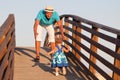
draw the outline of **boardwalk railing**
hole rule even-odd
[[[82,76],[87,80],[103,80],[98,77],[100,76],[103,78],[107,80],[120,80],[120,30],[115,29],[107,26],[90,21],[77,16],[71,15],[62,15],[61,18],[62,24],[63,22],[64,29],[64,33],[66,37],[66,39],[64,42],[65,45],[69,45],[71,48],[70,54],[68,54],[68,55],[77,66],[78,70],[79,73],[80,71],[81,76]],[[55,27],[55,33],[56,37],[60,37],[60,32],[58,27]],[[45,44],[43,45],[48,46],[48,37],[46,37]],[[99,76],[97,75],[99,74]]]
[[[13,74],[14,70],[14,55],[15,41],[15,26],[14,15],[12,14],[10,14],[4,23],[0,28],[0,80],[13,80],[13,78],[14,72]]]

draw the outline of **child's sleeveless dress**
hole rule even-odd
[[[53,58],[51,66],[52,68],[59,67],[67,67],[68,66],[68,62],[66,57],[63,51],[62,52],[63,45],[60,49],[57,45],[56,47],[59,49],[53,54]]]

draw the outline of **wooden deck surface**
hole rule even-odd
[[[51,67],[50,63],[51,65],[51,60],[50,56],[47,55],[46,52],[47,51],[49,50],[46,48],[41,48],[41,53],[40,62],[34,62],[35,54],[35,49],[32,47],[17,47],[15,51],[15,57],[14,72],[14,80],[85,80],[78,74],[76,73],[78,72],[72,72],[74,71],[74,67],[70,65],[71,66],[67,67],[67,75],[63,76],[65,75],[60,74],[59,76],[55,76],[54,73],[54,71],[55,70],[51,69],[50,65]]]

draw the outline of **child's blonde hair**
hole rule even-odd
[[[61,43],[62,45],[62,38],[55,38],[55,43],[57,44]]]

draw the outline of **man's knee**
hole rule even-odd
[[[35,41],[36,45],[36,47],[39,47],[41,43],[41,41]]]

